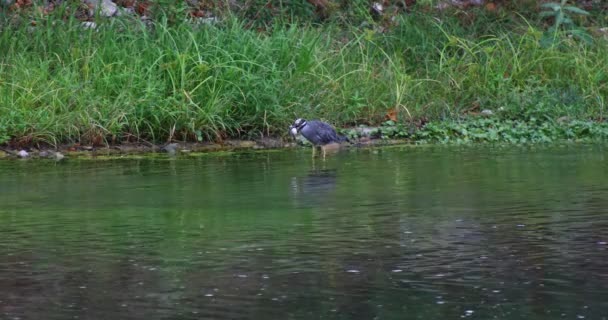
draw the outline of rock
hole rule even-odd
[[[118,11],[118,8],[116,4],[109,0],[84,0],[89,5],[90,11],[90,16],[94,16],[97,11],[103,16],[110,17],[116,15]]]
[[[229,140],[225,141],[225,144],[236,148],[253,148],[256,144],[256,142],[247,140]]]
[[[153,19],[145,15],[142,15],[140,18],[140,19],[145,26],[150,27],[153,25]]]
[[[608,40],[608,27],[599,27],[601,28],[596,28],[590,29],[593,35],[597,37],[602,37],[607,40]]]
[[[21,158],[25,158],[29,157],[29,153],[28,152],[24,150],[20,150],[17,154],[17,156]]]
[[[95,22],[89,21],[84,21],[86,22],[82,22],[81,25],[84,29],[91,29],[96,30],[97,28],[97,24]]]
[[[47,151],[40,151],[39,153],[39,157],[44,158],[49,157],[50,153]]]
[[[162,151],[166,151],[169,155],[174,156],[176,153],[177,149],[179,146],[179,144],[177,143],[170,143],[161,148]]]
[[[217,17],[213,17],[198,17],[193,20],[194,23],[198,25],[204,25],[202,24],[208,25],[215,24],[220,21],[219,20]]]
[[[383,13],[384,9],[383,5],[382,4],[378,2],[374,2],[371,7],[373,11],[374,12],[379,15]]]
[[[135,15],[136,13],[134,8],[132,7],[125,7],[127,8],[122,8],[122,13],[120,11],[118,12],[122,14],[120,14],[118,15],[124,14],[131,15]]]
[[[256,144],[257,143],[253,141],[243,140],[244,141],[240,141],[240,143],[238,145],[239,148],[253,148]]]
[[[216,151],[220,151],[224,148],[222,146],[218,144],[208,143],[197,143],[190,146],[190,150],[193,152],[205,152]]]
[[[354,128],[354,130],[360,138],[361,137],[373,137],[378,135],[379,133],[379,129],[380,128],[376,127],[359,126],[359,127]]]
[[[486,116],[492,116],[494,114],[492,110],[486,109],[485,109],[481,111],[481,115]]]
[[[54,155],[55,160],[58,161],[59,161],[65,158],[65,157],[62,153],[58,152],[55,152]]]
[[[473,6],[480,6],[484,5],[486,1],[484,0],[448,0],[440,2],[436,7],[436,8],[440,10],[444,10],[452,6],[457,8],[464,9]]]
[[[259,145],[265,148],[278,148],[283,147],[284,144],[282,140],[278,139],[275,139],[266,137],[259,140],[257,142]]]
[[[311,145],[311,143],[305,138],[301,135],[297,135],[295,139],[296,140],[296,144],[305,145]]]

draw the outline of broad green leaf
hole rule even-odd
[[[558,12],[558,13],[556,17],[555,25],[558,26],[562,24],[564,20],[564,15],[562,11]]]
[[[559,11],[561,9],[561,5],[560,4],[551,2],[551,3],[540,4],[542,8],[547,8],[551,9],[555,11]]]
[[[584,15],[589,15],[590,13],[584,10],[577,7],[571,6],[567,6],[562,9],[573,13]]]
[[[553,11],[541,11],[543,12],[539,12],[541,13],[539,14],[541,18],[552,17],[553,17],[557,14]]]
[[[583,41],[587,43],[587,44],[591,44],[593,42],[593,38],[586,30],[582,29],[574,29],[569,31],[570,34],[578,39]]]

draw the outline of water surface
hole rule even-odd
[[[137,160],[87,161],[0,161],[0,319],[461,319],[608,319],[608,169],[603,146],[566,146],[549,148],[460,148],[410,147],[352,150],[313,162],[308,150]]]

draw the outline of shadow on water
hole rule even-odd
[[[453,319],[457,318],[500,319],[603,319],[607,318],[608,254],[608,175],[604,149],[600,146],[575,146],[560,148],[402,148],[348,151],[314,163],[309,153],[293,152],[242,154],[188,158],[94,162],[68,161],[59,165],[42,162],[0,162],[0,319],[404,319]]]
[[[331,200],[334,195],[337,184],[337,169],[311,169],[305,176],[295,176],[291,178],[291,197],[293,198],[296,208],[316,207],[323,206],[327,201]]]

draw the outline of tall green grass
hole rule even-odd
[[[207,141],[235,137],[252,138],[286,133],[286,128],[295,117],[322,118],[338,126],[362,123],[381,123],[388,109],[397,108],[401,122],[417,118],[453,118],[472,108],[501,109],[506,117],[603,117],[608,90],[607,83],[608,47],[602,40],[589,47],[567,38],[551,49],[539,46],[541,30],[525,24],[519,31],[498,30],[490,35],[475,32],[449,17],[438,21],[428,15],[410,15],[402,19],[397,27],[386,33],[365,29],[307,25],[275,27],[271,32],[261,32],[247,28],[240,21],[228,20],[216,25],[169,24],[160,20],[150,27],[128,19],[100,21],[98,30],[84,30],[79,22],[42,17],[35,28],[27,24],[5,27],[0,36],[0,142],[42,142],[54,145],[64,142],[112,142],[137,139],[159,142],[171,140]]]

